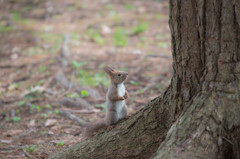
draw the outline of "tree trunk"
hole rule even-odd
[[[159,158],[163,159],[174,158],[240,158],[240,85],[239,81],[240,75],[240,47],[239,43],[240,33],[240,2],[236,0],[170,0],[170,25],[172,36],[173,68],[173,75],[172,82],[163,95],[150,102],[147,106],[134,115],[118,124],[116,127],[109,131],[102,132],[71,147],[61,152],[50,157],[51,158],[141,158]]]

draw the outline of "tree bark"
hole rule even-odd
[[[61,152],[50,157],[50,158],[54,159],[58,158],[65,159],[70,159],[103,158],[149,158],[157,149],[160,143],[164,138],[167,131],[170,127],[174,120],[171,111],[170,107],[167,103],[163,103],[168,101],[166,93],[163,97],[159,97],[152,101],[143,109],[134,115],[123,121],[119,123],[110,131],[106,130],[73,146]],[[162,100],[164,96],[167,100]]]
[[[163,95],[152,101],[144,108],[134,115],[116,125],[116,127],[109,131],[102,132],[78,144],[52,156],[50,158],[140,158],[159,158],[163,159],[174,158],[240,158],[240,66],[240,47],[239,42],[240,34],[240,2],[236,0],[170,0],[170,19],[169,23],[172,37],[173,69],[173,73],[172,82]]]
[[[184,110],[181,114],[179,119],[172,126],[168,132],[165,140],[160,145],[156,153],[153,158],[240,158],[240,135],[236,134],[240,132],[240,96],[239,69],[240,63],[239,48],[240,7],[240,3],[234,0],[193,0],[189,1],[181,0],[171,0],[170,24],[173,35],[173,42],[177,40],[180,44],[173,44],[174,52],[183,56],[176,56],[175,62],[180,59],[178,63],[180,68],[192,69],[196,71],[195,76],[189,76],[186,80],[193,79],[199,87],[195,90],[191,89],[190,92],[197,90],[197,94],[189,105],[185,104]],[[190,59],[187,63],[182,64],[183,58]],[[193,58],[199,62],[197,66],[195,61],[190,60]],[[191,67],[192,63],[194,61],[195,65]]]

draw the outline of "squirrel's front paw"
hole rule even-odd
[[[127,99],[128,97],[128,92],[126,90],[124,97],[124,99]]]

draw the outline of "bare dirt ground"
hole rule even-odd
[[[127,100],[128,110],[131,115],[144,106],[149,101],[162,93],[170,81],[171,73],[171,62],[170,33],[168,23],[168,1],[164,0],[133,0],[129,1],[125,0],[54,0],[50,1],[44,0],[0,0],[0,158],[44,158],[84,139],[84,125],[89,122],[93,122],[103,118],[105,109],[105,94],[110,81],[103,71],[104,64],[129,72],[129,77],[125,84],[130,96]]]

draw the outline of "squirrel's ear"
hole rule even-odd
[[[107,74],[112,75],[114,71],[114,69],[110,68],[112,67],[106,66],[105,65],[104,70]]]

